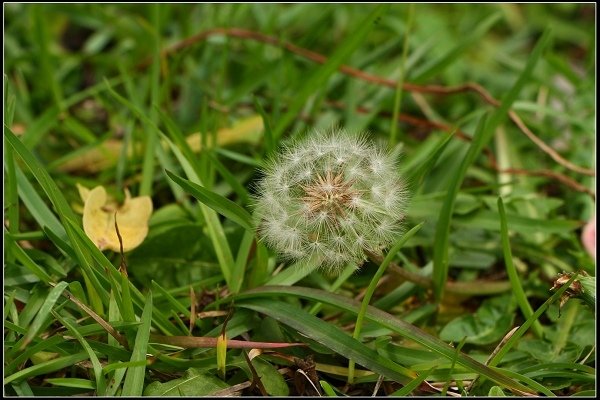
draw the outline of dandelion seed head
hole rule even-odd
[[[351,263],[359,267],[365,258],[365,251],[373,251],[390,246],[398,236],[406,205],[405,185],[399,175],[395,157],[369,140],[366,135],[354,135],[342,130],[326,132],[313,132],[304,139],[297,141],[286,147],[265,166],[262,179],[258,182],[255,200],[255,214],[258,224],[258,235],[267,245],[277,251],[283,258],[295,261],[307,259],[318,260],[323,268],[334,273]]]

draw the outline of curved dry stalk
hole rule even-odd
[[[187,38],[163,50],[161,56],[166,57],[182,49],[202,41],[214,35],[222,35],[253,40],[284,48],[291,52],[323,65],[328,59],[323,55],[268,35],[258,32],[237,28],[213,28]],[[488,104],[498,107],[501,103],[492,96],[481,86],[475,83],[467,83],[462,85],[450,87],[435,85],[419,85],[405,82],[402,86],[403,90],[411,92],[442,94],[451,94],[467,92],[475,92]],[[590,176],[595,176],[595,170],[575,165],[563,157],[544,142],[529,129],[514,110],[509,110],[508,116],[523,133],[539,148],[559,164],[574,172]],[[347,65],[341,65],[338,70],[343,73],[371,83],[396,89],[397,82],[371,74],[365,72]],[[143,68],[149,65],[152,60],[148,59],[139,66]]]

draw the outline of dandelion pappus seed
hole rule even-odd
[[[267,245],[289,260],[318,259],[322,267],[335,272],[351,262],[359,266],[365,258],[365,252],[378,251],[390,245],[397,237],[406,206],[404,184],[397,171],[395,157],[390,153],[370,142],[365,135],[352,135],[343,130],[323,133],[314,132],[306,138],[286,147],[268,163],[263,176],[257,185],[258,193],[255,199],[255,215],[258,220],[258,235]]]

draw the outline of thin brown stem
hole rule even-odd
[[[185,39],[162,51],[163,58],[183,49],[205,40],[211,36],[220,35],[258,41],[280,47],[317,63],[324,64],[328,59],[323,55],[268,35],[244,29],[234,28],[215,28],[197,34]],[[410,92],[429,93],[443,95],[471,92],[478,94],[486,103],[498,107],[501,103],[491,95],[481,86],[475,83],[467,83],[462,85],[450,87],[438,85],[420,85],[406,82],[402,85],[402,89]],[[508,116],[522,132],[537,146],[559,164],[570,170],[584,175],[595,176],[595,170],[578,166],[565,159],[533,133],[513,110],[509,110]],[[350,76],[375,84],[395,89],[397,85],[395,81],[377,76],[346,65],[340,65],[339,71]],[[149,65],[152,60],[148,59],[139,66],[144,67]]]

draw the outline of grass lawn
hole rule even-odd
[[[10,4],[4,4],[4,388],[5,396],[525,396],[595,396],[595,256],[596,7],[590,4]]]

